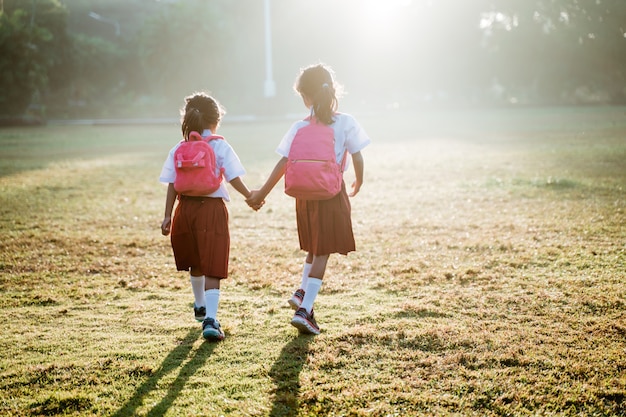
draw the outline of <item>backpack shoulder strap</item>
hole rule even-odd
[[[203,140],[208,143],[212,140],[224,140],[224,137],[219,135],[211,135],[205,138],[204,138],[197,132],[194,131],[190,132],[188,141],[201,141]]]
[[[213,140],[224,140],[224,137],[219,135],[211,135],[204,139],[208,142],[212,141]]]
[[[194,131],[190,132],[188,138],[184,140],[186,141],[200,141],[202,140],[202,136],[197,132]]]
[[[207,144],[212,141],[215,140],[224,140],[224,137],[220,135],[211,135],[206,138],[205,139],[205,140]],[[220,167],[219,169],[220,175],[223,175],[225,173],[225,169],[224,167]]]
[[[340,166],[341,172],[344,172],[346,165],[348,152],[347,148],[344,148],[343,152],[344,151],[342,159]]]

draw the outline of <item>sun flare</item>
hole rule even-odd
[[[359,18],[355,20],[359,23],[358,31],[364,36],[370,36],[385,40],[391,39],[402,29],[402,23],[407,7],[411,5],[412,0],[366,0],[359,8],[356,12]]]

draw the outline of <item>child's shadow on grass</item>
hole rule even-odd
[[[275,417],[296,416],[298,412],[300,384],[300,373],[309,353],[309,346],[314,337],[312,336],[298,336],[284,346],[278,358],[270,371],[270,376],[273,380],[275,385],[273,392],[273,404],[270,416]]]
[[[192,329],[175,349],[171,351],[163,361],[161,367],[151,374],[151,376],[136,389],[134,395],[113,415],[114,417],[131,416],[135,415],[138,408],[142,405],[144,397],[150,394],[156,387],[160,379],[176,369],[180,368],[177,377],[170,385],[167,393],[158,404],[154,405],[146,415],[149,416],[163,416],[168,410],[179,395],[185,385],[187,380],[201,367],[212,353],[216,345],[213,343],[204,343],[191,355],[194,342],[198,339],[198,329]],[[190,359],[181,369],[180,366],[186,359]]]

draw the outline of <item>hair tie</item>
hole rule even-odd
[[[325,83],[323,85],[322,83],[322,88],[329,88],[329,84]]]

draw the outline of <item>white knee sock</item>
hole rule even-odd
[[[205,301],[204,291],[205,283],[205,276],[203,275],[198,277],[190,275],[190,280],[194,297],[195,307],[206,306]]]
[[[314,302],[320,290],[322,284],[322,280],[315,278],[309,277],[305,291],[305,295],[300,307],[305,308],[308,313],[312,312]]]
[[[216,319],[217,319],[217,314],[219,302],[220,290],[218,289],[209,289],[204,292],[204,296],[206,305],[206,317],[210,317]]]
[[[308,277],[312,266],[312,264],[308,263],[305,261],[302,274],[300,287],[301,289],[306,290]]]

